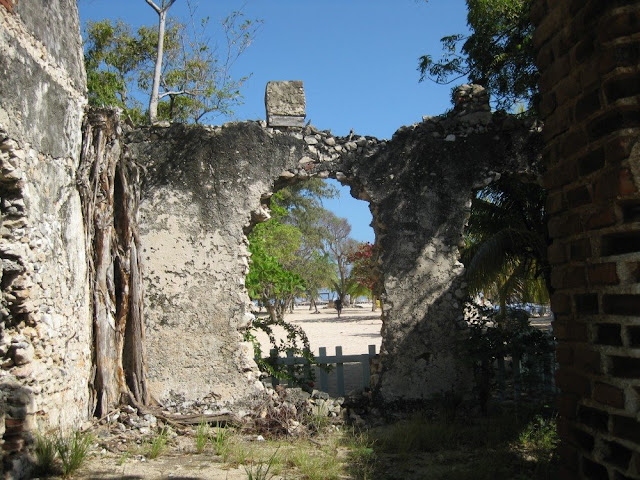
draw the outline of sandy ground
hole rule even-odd
[[[309,312],[308,306],[296,307],[293,313],[286,315],[285,320],[302,328],[306,333],[310,341],[312,352],[317,355],[319,347],[326,347],[329,355],[333,355],[336,346],[342,346],[343,355],[362,354],[368,353],[368,345],[375,345],[378,353],[381,345],[381,337],[380,332],[382,325],[380,309],[372,313],[371,306],[366,304],[361,308],[350,307],[343,310],[339,319],[336,310],[332,308],[319,308],[319,314]],[[266,355],[270,348],[268,338],[265,333],[259,332],[258,338]],[[281,329],[278,334],[283,335]]]
[[[311,349],[314,355],[319,355],[319,347],[325,347],[328,356],[334,355],[336,346],[342,346],[342,355],[353,355],[368,354],[370,344],[376,347],[376,353],[380,351],[382,322],[380,318],[381,313],[379,309],[375,312],[371,312],[371,304],[365,304],[361,307],[354,307],[344,308],[339,319],[335,308],[319,308],[319,314],[310,312],[308,306],[296,307],[294,311],[286,316],[285,320],[302,328],[309,338]],[[364,386],[363,373],[361,363],[344,364],[344,392],[348,393],[355,390],[361,390]],[[339,396],[335,368],[328,376],[328,392],[333,396]],[[265,357],[271,347],[267,335],[259,331],[257,336],[260,342]],[[278,338],[284,338],[284,332],[281,328],[274,331]],[[316,369],[316,388],[319,388],[319,374]]]

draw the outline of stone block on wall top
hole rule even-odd
[[[303,81],[272,81],[267,83],[265,94],[265,102],[267,121],[268,126],[273,127],[303,127],[306,114],[306,103],[303,84]]]

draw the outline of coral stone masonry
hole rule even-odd
[[[251,347],[241,339],[254,317],[244,283],[250,262],[246,237],[256,223],[268,218],[269,197],[281,187],[313,177],[334,178],[350,187],[353,196],[369,202],[383,276],[383,344],[372,382],[376,400],[389,408],[413,406],[444,392],[468,392],[470,372],[455,350],[463,332],[464,268],[459,262],[459,247],[474,193],[505,172],[540,176],[549,192],[547,205],[558,349],[563,478],[639,479],[640,473],[640,101],[639,30],[640,6],[637,1],[539,0],[532,1],[544,131],[534,122],[490,111],[487,92],[478,85],[464,85],[454,90],[454,107],[449,113],[401,128],[388,140],[354,133],[342,138],[305,123],[306,105],[302,81],[269,82],[265,96],[267,121],[230,123],[217,127],[176,125],[130,128],[112,110],[86,109],[86,85],[76,2],[69,0],[0,0],[0,338],[0,443],[4,478],[29,478],[29,453],[36,429],[75,429],[119,403],[188,403],[198,409],[248,411],[264,394]]]
[[[549,257],[553,265],[552,281],[555,292],[552,299],[560,365],[556,382],[561,391],[559,429],[562,442],[563,479],[578,478],[619,479],[640,478],[640,194],[640,4],[636,1],[607,1],[535,0],[532,7],[532,19],[537,27],[534,38],[540,71],[541,113],[545,122],[544,137],[545,186],[549,192],[547,207],[550,238]]]

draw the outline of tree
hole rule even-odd
[[[209,18],[196,22],[197,13],[188,0],[190,21],[186,24],[167,17],[163,39],[163,60],[159,83],[156,119],[163,120],[198,123],[215,114],[232,114],[234,106],[241,102],[240,88],[247,77],[234,79],[231,74],[233,64],[251,43],[261,23],[243,19],[242,12],[234,12],[222,21],[220,30],[224,36],[225,48],[219,47],[206,35],[209,28]],[[88,79],[89,103],[98,106],[117,106],[124,109],[135,123],[144,123],[145,116],[141,92],[150,92],[153,86],[159,35],[159,27],[141,27],[134,33],[126,23],[105,20],[97,22],[88,22],[85,31],[85,63]]]
[[[377,253],[374,245],[368,242],[363,242],[358,244],[355,250],[348,255],[348,260],[351,264],[350,278],[358,285],[364,288],[366,292],[371,295],[372,301],[372,311],[376,311],[376,300],[380,297],[381,281],[381,274],[379,266],[377,262]]]
[[[155,10],[158,15],[158,35],[156,57],[153,80],[149,105],[149,120],[153,125],[157,120],[157,114],[159,95],[160,80],[162,71],[162,65],[164,53],[164,47],[165,29],[167,13],[176,0],[162,0],[160,6],[156,5],[152,0],[145,0],[148,5]]]
[[[443,54],[441,59],[436,61],[430,54],[423,55],[419,60],[420,81],[431,79],[438,83],[450,83],[461,78],[468,77],[471,82],[485,86],[493,96],[499,109],[510,109],[519,104],[527,105],[533,114],[536,102],[538,73],[535,63],[535,53],[532,41],[533,28],[529,18],[531,0],[467,0],[468,11],[467,22],[472,34],[468,36],[455,34],[441,38]]]
[[[532,182],[526,182],[514,176],[504,176],[480,191],[472,203],[470,218],[466,234],[466,246],[461,257],[467,268],[467,275],[471,293],[484,292],[497,298],[504,313],[508,301],[526,301],[547,302],[551,291],[550,270],[546,254],[547,246],[546,226],[544,205],[546,197],[544,189]]]
[[[349,256],[356,248],[357,242],[350,237],[351,227],[346,219],[338,217],[330,211],[325,211],[319,220],[321,230],[323,234],[324,251],[329,255],[336,264],[337,277],[333,285],[340,300],[344,305],[345,297],[353,287],[354,282],[349,278],[350,267],[349,260]]]

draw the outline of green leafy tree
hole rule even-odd
[[[244,19],[242,12],[234,12],[221,23],[221,30],[224,35],[225,48],[219,47],[206,36],[209,29],[209,18],[204,18],[199,23],[195,20],[197,13],[188,1],[190,21],[186,24],[167,17],[163,38],[162,53],[163,58],[158,83],[157,105],[154,120],[163,120],[198,123],[214,115],[231,115],[235,106],[242,101],[240,89],[248,77],[236,79],[230,74],[233,64],[252,42],[261,23]],[[85,29],[85,62],[88,79],[89,103],[98,106],[117,106],[124,109],[135,123],[145,122],[145,110],[141,99],[154,90],[159,33],[159,26],[151,27],[144,26],[133,32],[131,27],[121,21],[102,20],[98,22],[88,22]],[[164,4],[167,9],[173,2]]]
[[[419,70],[421,74],[420,80],[431,79],[438,83],[450,83],[461,78],[468,77],[471,82],[485,86],[494,97],[497,108],[510,110],[519,104],[527,105],[533,113],[537,96],[537,85],[538,73],[535,63],[535,53],[532,42],[533,29],[529,17],[531,0],[467,0],[468,11],[467,22],[471,32],[469,36],[454,34],[441,39],[443,50],[442,57],[436,61],[430,53],[419,58]]]
[[[337,294],[338,298],[344,305],[345,297],[353,291],[357,284],[354,279],[350,278],[350,267],[349,256],[357,249],[357,242],[350,237],[351,227],[347,220],[339,217],[329,211],[324,211],[322,216],[319,219],[319,225],[322,233],[323,241],[323,249],[330,257],[336,265],[337,278],[333,283],[333,287]]]
[[[381,274],[377,259],[378,258],[375,246],[368,242],[361,242],[348,256],[348,260],[351,264],[350,278],[354,283],[363,288],[358,292],[353,292],[354,296],[365,295],[370,295],[372,300],[372,311],[376,311],[376,301],[379,297],[381,293]]]
[[[503,313],[508,302],[513,301],[523,302],[530,301],[547,303],[551,289],[550,268],[547,258],[547,240],[544,204],[546,197],[545,191],[535,183],[523,181],[513,176],[504,176],[480,191],[472,203],[470,218],[466,234],[466,244],[462,258],[466,266],[471,293],[482,292],[498,300]]]

